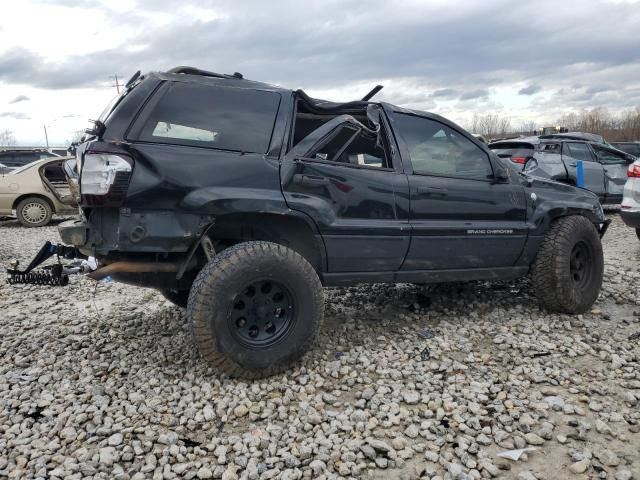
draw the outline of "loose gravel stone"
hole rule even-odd
[[[588,469],[590,465],[590,461],[588,459],[584,459],[570,465],[570,470],[574,473],[579,474],[583,473]]]
[[[533,433],[528,433],[525,435],[525,439],[528,444],[538,446],[544,444],[544,439],[538,435]]]
[[[157,291],[73,276],[67,288],[0,284],[0,478],[187,479],[214,478],[226,480],[372,478],[472,479],[489,478],[580,478],[606,470],[609,479],[632,480],[640,441],[640,269],[640,246],[634,233],[616,217],[604,238],[605,274],[603,290],[593,309],[582,315],[551,314],[538,308],[528,279],[419,287],[415,285],[365,285],[324,289],[326,318],[318,345],[298,366],[273,378],[253,381],[235,380],[220,375],[195,353],[185,312],[164,300]],[[55,226],[27,230],[11,221],[0,223],[0,268],[15,256],[25,266],[44,241],[58,238]],[[495,457],[496,452],[535,445],[539,448],[515,462]]]

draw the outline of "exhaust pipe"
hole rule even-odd
[[[163,263],[153,262],[139,262],[119,261],[107,265],[94,271],[88,275],[88,277],[97,280],[101,280],[115,273],[168,273],[177,272],[180,266],[180,263],[170,262]]]

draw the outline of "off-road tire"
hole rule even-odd
[[[173,290],[167,289],[165,290],[160,290],[160,292],[164,297],[175,305],[182,308],[187,308],[188,299],[189,295],[189,290]]]
[[[22,225],[26,227],[37,227],[44,226],[50,223],[53,213],[53,209],[48,201],[39,197],[27,197],[19,202],[16,209],[17,218]],[[37,218],[31,211],[36,211],[39,209],[40,213]]]
[[[260,378],[281,372],[296,364],[305,352],[312,346],[321,328],[324,314],[324,303],[321,283],[316,272],[306,259],[294,251],[278,244],[262,241],[251,241],[235,245],[224,250],[211,259],[198,274],[191,288],[187,310],[195,343],[203,357],[215,368],[233,377]],[[258,347],[244,343],[246,334],[232,319],[236,308],[254,309],[246,315],[250,322],[257,305],[244,297],[255,282],[272,282],[287,291],[292,304],[289,317],[293,321],[273,344]],[[269,308],[254,316],[265,315]],[[247,299],[248,306],[237,298]]]
[[[603,252],[599,235],[595,227],[585,216],[568,216],[559,219],[553,223],[545,236],[532,268],[532,279],[536,295],[541,305],[548,310],[561,313],[578,314],[587,311],[597,299],[602,283],[604,267]],[[577,264],[583,265],[586,270],[579,276]],[[578,254],[582,255],[582,260],[575,260]]]

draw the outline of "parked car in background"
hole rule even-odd
[[[499,157],[509,161],[512,166],[518,170],[522,170],[527,162],[533,157],[535,147],[540,141],[538,136],[524,137],[500,140],[492,142],[487,146]]]
[[[4,147],[0,149],[0,163],[11,169],[19,168],[23,166],[42,159],[53,158],[60,158],[60,156],[45,149],[17,147]]]
[[[524,171],[529,174],[547,178],[572,185],[578,185],[578,160],[582,160],[584,179],[583,188],[591,191],[597,195],[602,204],[617,205],[622,199],[623,188],[627,178],[627,169],[629,164],[635,161],[635,157],[612,147],[607,144],[580,140],[576,137],[566,137],[560,134],[550,137],[541,137],[532,159],[527,162]]]
[[[640,158],[640,142],[611,142],[611,146],[634,156],[637,158]]]
[[[627,180],[624,186],[623,196],[620,213],[622,219],[627,226],[634,228],[639,239],[640,239],[640,160],[637,160],[628,167]]]
[[[0,175],[0,216],[10,215],[15,211],[18,219],[22,225],[29,227],[43,226],[49,223],[53,214],[65,214],[77,212],[77,204],[70,191],[63,169],[64,162],[70,159],[63,157],[53,157],[30,163],[22,167]]]

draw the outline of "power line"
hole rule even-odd
[[[125,85],[119,83],[117,74],[113,74],[115,75],[109,77],[109,78],[114,79],[114,84],[111,86],[116,87],[118,95],[120,92],[120,87]]]

